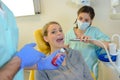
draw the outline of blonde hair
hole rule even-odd
[[[49,22],[45,25],[44,26],[42,30],[42,34],[43,36],[47,36],[48,34],[48,27],[53,24],[57,24],[57,25],[61,26],[58,22],[52,21],[50,22]]]

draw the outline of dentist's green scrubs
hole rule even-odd
[[[4,67],[4,64],[8,62],[16,53],[17,48],[18,44],[18,30],[14,15],[13,14],[4,3],[3,4],[1,0],[0,1],[0,7],[1,5],[2,9],[0,9],[0,67],[1,69],[3,65]],[[20,70],[16,75],[13,80],[21,80],[25,79],[23,77],[23,70]]]
[[[98,63],[97,59],[96,52],[95,53],[96,49],[100,48],[98,46],[88,43],[86,43],[78,41],[70,41],[70,39],[76,39],[76,36],[72,27],[66,34],[65,37],[65,44],[69,44],[69,47],[73,49],[79,50],[82,54],[82,55],[84,58],[89,68],[96,76],[96,78],[98,74],[98,70],[97,61]],[[92,26],[88,27],[84,34],[84,35],[92,37],[90,38],[93,39],[104,41],[110,41],[109,37],[103,33],[97,28]]]

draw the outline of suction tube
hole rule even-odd
[[[94,39],[90,39],[90,40],[94,40],[100,42],[98,43],[102,44],[107,54],[109,60],[111,64],[118,73],[119,74],[120,74],[120,70],[112,60],[109,52],[103,42],[99,40]],[[69,41],[80,41],[80,39],[72,39]],[[120,43],[120,40],[119,41]]]
[[[97,41],[103,45],[106,52],[109,60],[111,64],[115,69],[118,73],[119,74],[120,74],[120,70],[119,69],[116,65],[112,60],[110,54],[107,49],[103,42],[99,40],[95,40]]]

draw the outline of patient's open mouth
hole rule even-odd
[[[59,42],[63,42],[63,38],[60,38],[55,41]]]

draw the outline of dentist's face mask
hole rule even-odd
[[[90,25],[90,23],[86,22],[82,22],[79,20],[77,20],[77,24],[79,29],[82,30],[86,30]]]

